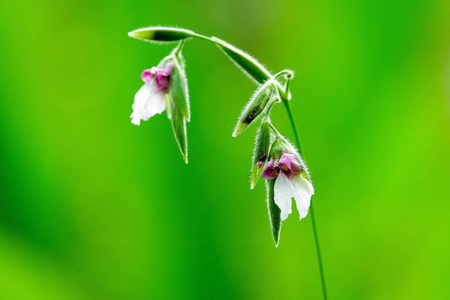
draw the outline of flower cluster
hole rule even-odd
[[[181,53],[185,40],[196,37],[212,42],[223,52],[242,70],[259,85],[250,99],[240,114],[232,135],[236,137],[261,118],[261,123],[257,132],[255,146],[252,160],[251,181],[251,189],[255,186],[259,178],[264,177],[267,189],[267,203],[273,238],[278,246],[282,222],[292,213],[292,198],[294,198],[301,219],[306,217],[310,206],[311,197],[314,191],[306,166],[300,154],[275,128],[270,119],[271,110],[276,103],[285,102],[287,108],[290,97],[289,84],[293,77],[293,71],[285,70],[273,75],[255,59],[244,52],[218,38],[200,35],[188,30],[182,29],[162,27],[150,27],[133,31],[128,34],[132,37],[151,42],[179,42],[177,46],[168,57],[164,58],[157,67],[145,70],[141,75],[144,84],[135,95],[131,122],[136,125],[140,125],[141,121],[146,121],[153,116],[161,113],[167,109],[167,115],[171,122],[175,138],[187,164],[187,136],[186,123],[190,121],[190,108],[184,60]]]

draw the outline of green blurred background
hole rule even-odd
[[[154,65],[171,51],[172,45],[153,45],[128,38],[127,31],[150,25],[176,25],[221,38],[251,53],[273,71],[289,68],[295,70],[292,106],[298,122],[305,155],[315,182],[315,207],[330,299],[449,299],[450,295],[449,229],[450,171],[450,1],[298,1],[283,0],[183,1],[62,1],[18,0],[0,2],[0,118],[0,299],[320,299],[321,291],[310,218],[298,222],[297,211],[284,223],[280,247],[276,250],[271,239],[263,184],[249,190],[249,169],[255,127],[233,140],[231,132],[242,107],[256,87],[212,45],[195,39],[185,46],[193,118],[189,125],[190,165],[184,165],[165,115],[157,116],[136,128],[129,121],[134,94],[142,84],[139,72]],[[284,134],[294,139],[282,105],[274,113],[274,122]]]

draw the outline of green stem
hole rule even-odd
[[[294,135],[296,141],[296,145],[300,154],[303,156],[299,137],[297,128],[296,123],[291,110],[289,102],[286,98],[285,100],[285,95],[282,94],[282,100],[285,106],[291,125]]]
[[[323,295],[324,299],[326,300],[327,298],[325,279],[321,254],[318,235],[313,207],[313,202],[311,202],[309,210],[315,242],[316,250],[317,255],[322,287]],[[299,137],[296,124],[290,106],[289,101],[283,97],[283,102],[285,106],[291,125],[294,135],[299,153],[303,156]]]
[[[213,43],[217,43],[209,37],[201,34],[195,33],[195,36],[194,37],[208,41]]]

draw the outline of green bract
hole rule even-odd
[[[171,122],[174,133],[175,138],[178,145],[181,153],[185,162],[188,163],[188,141],[187,136],[186,119],[178,108],[175,104],[170,94],[166,94],[167,106],[167,114]]]
[[[184,69],[184,64],[182,55],[181,50],[177,53],[173,53],[173,57],[171,61],[173,62],[173,67],[170,79],[170,83],[169,92],[172,99],[174,103],[177,107],[184,118],[186,118],[189,123],[190,119],[190,110],[189,95],[188,91],[187,78]]]
[[[143,28],[132,31],[128,33],[129,36],[138,39],[150,42],[159,42],[161,43],[178,41],[189,38],[194,36],[195,34],[194,32],[189,30],[169,27],[146,27],[148,28]]]
[[[215,42],[218,47],[238,66],[247,74],[254,80],[258,83],[263,83],[272,77],[271,76],[270,72],[255,59],[246,53],[239,49],[229,44],[222,40],[212,36],[211,40]]]
[[[266,179],[266,183],[267,197],[266,199],[271,229],[272,236],[276,247],[279,245],[280,235],[282,224],[281,215],[280,217],[281,212],[280,208],[276,204],[274,200],[274,193],[275,179],[270,180]]]
[[[255,143],[253,155],[252,159],[251,182],[251,189],[253,189],[261,175],[269,158],[270,153],[274,138],[274,134],[270,126],[270,121],[268,117],[265,117],[262,121],[255,138]]]

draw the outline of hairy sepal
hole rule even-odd
[[[186,119],[176,105],[170,95],[171,94],[166,94],[166,99],[168,104],[167,109],[167,113],[169,118],[171,122],[172,127],[177,144],[185,162],[188,163],[188,143],[187,134]]]
[[[242,111],[239,117],[236,125],[233,132],[232,136],[235,137],[241,133],[251,124],[259,118],[271,102],[277,101],[275,90],[275,82],[272,80],[268,80],[263,84],[258,87]]]
[[[270,121],[268,117],[265,117],[262,121],[255,138],[255,143],[252,160],[251,179],[250,185],[251,189],[253,189],[260,177],[270,156],[270,152],[274,139],[274,134],[270,127]]]
[[[188,87],[187,81],[187,77],[185,71],[185,64],[180,49],[180,51],[173,53],[171,61],[173,62],[173,67],[170,79],[169,92],[172,99],[179,110],[183,116],[189,123],[190,119],[190,107]]]
[[[266,199],[269,217],[269,221],[270,223],[272,236],[276,247],[278,247],[280,239],[281,227],[282,227],[281,212],[280,208],[276,204],[274,198],[274,188],[276,179],[266,179],[266,187],[267,197]]]

